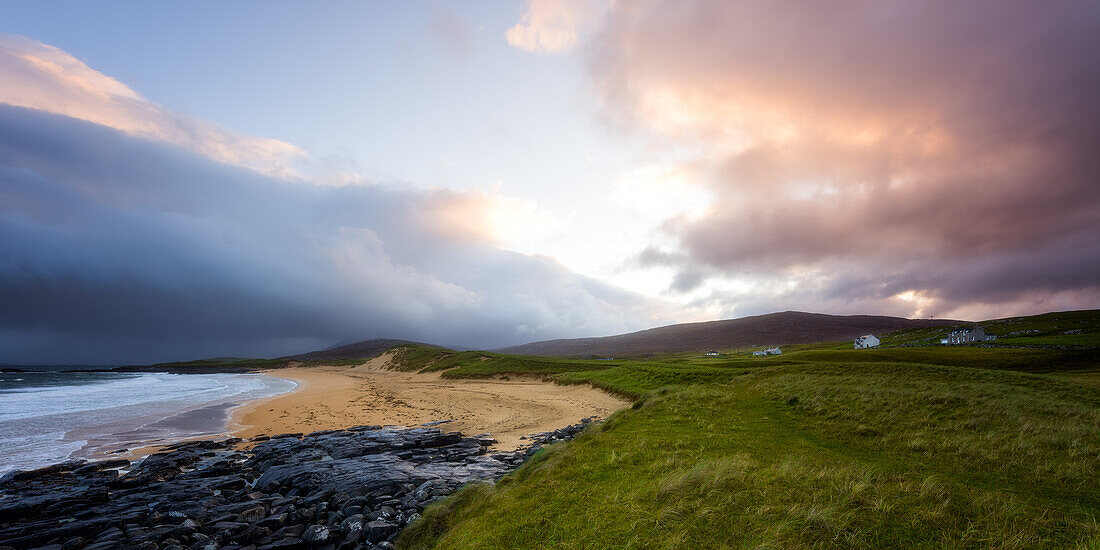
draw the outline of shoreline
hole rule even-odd
[[[345,429],[365,425],[404,427],[444,424],[448,431],[459,431],[468,435],[490,434],[496,441],[495,450],[515,450],[523,445],[531,434],[552,431],[590,417],[603,418],[630,404],[626,400],[590,386],[564,386],[533,377],[502,379],[443,379],[439,373],[413,373],[389,370],[389,353],[357,365],[293,367],[247,372],[295,384],[289,391],[257,398],[219,399],[171,411],[113,421],[114,426],[94,425],[65,433],[65,440],[83,443],[63,460],[99,460],[124,458],[134,462],[182,443],[214,439],[242,438],[244,447],[255,444],[247,440],[255,437]]]
[[[589,417],[605,418],[630,404],[627,400],[587,385],[567,386],[544,382],[540,379],[444,379],[437,373],[410,373],[388,369],[390,356],[385,354],[357,366],[292,367],[262,371],[267,375],[285,378],[297,383],[297,388],[279,395],[252,400],[232,409],[228,434],[242,439],[291,433],[307,433],[366,425],[397,426],[419,426],[425,423],[447,421],[447,429],[471,435],[487,433],[498,441],[497,449],[511,450],[519,447],[530,434],[555,430]]]
[[[165,415],[155,415],[156,420],[142,424],[132,431],[83,437],[84,445],[69,455],[65,460],[84,459],[91,461],[108,459],[123,458],[136,462],[148,456],[185,443],[215,439],[232,438],[236,427],[233,421],[234,411],[253,402],[278,397],[298,390],[299,383],[291,379],[258,372],[247,374],[279,379],[294,384],[294,388],[275,395],[239,400],[217,400],[173,411]],[[186,434],[158,436],[146,433],[148,429],[173,425],[192,433]],[[81,439],[80,429],[66,434],[66,438]],[[135,439],[122,439],[128,435]],[[131,422],[136,419],[126,419]]]
[[[64,460],[82,459],[91,461],[122,458],[135,462],[172,446],[189,442],[232,437],[232,411],[253,401],[276,397],[296,390],[298,383],[292,380],[264,373],[239,373],[235,372],[215,373],[198,373],[199,375],[227,374],[262,377],[293,384],[291,389],[272,395],[251,398],[247,397],[231,396],[188,405],[177,409],[158,412],[147,415],[118,418],[107,423],[87,426],[68,431],[64,436],[64,441],[83,442],[81,447],[71,452]],[[166,372],[124,374],[178,374]]]

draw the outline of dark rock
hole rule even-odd
[[[99,533],[95,540],[97,542],[109,540],[122,540],[126,535],[117,527],[111,527]]]
[[[265,508],[261,506],[257,506],[245,510],[241,512],[237,521],[249,523],[255,523],[265,518],[267,514],[267,512]]]
[[[238,522],[228,521],[226,522],[220,522],[216,523],[211,526],[212,530],[233,536],[247,528],[247,524]]]
[[[74,470],[74,475],[85,475],[107,469],[125,467],[130,465],[130,461],[128,459],[111,459],[92,462]]]
[[[272,549],[287,550],[299,548],[303,546],[303,540],[297,537],[286,537],[276,541],[270,545]]]
[[[242,544],[251,544],[271,534],[271,530],[265,527],[254,525],[250,525],[234,537],[234,540]]]
[[[342,542],[349,543],[347,542],[356,543],[362,540],[364,535],[364,530],[362,524],[358,524],[358,526],[347,531],[347,533],[344,538]]]
[[[272,515],[264,519],[257,524],[271,529],[276,530],[285,525],[289,518],[289,513],[284,512],[276,515]]]
[[[229,514],[223,514],[216,517],[206,523],[215,523],[231,522],[236,521],[237,515],[231,513]]]
[[[123,544],[116,540],[105,540],[91,543],[83,547],[83,550],[118,550],[122,548]]]
[[[276,538],[292,537],[299,538],[305,530],[305,526],[301,524],[294,524],[296,525],[287,526],[274,532],[272,536]]]
[[[71,538],[61,545],[61,550],[78,550],[82,549],[85,545],[85,540],[83,537],[77,536]]]
[[[392,523],[377,520],[368,522],[365,526],[365,530],[368,538],[371,542],[379,542],[387,540],[391,536],[397,533],[399,527]]]
[[[319,546],[329,541],[331,533],[328,527],[323,525],[312,525],[307,527],[301,536],[302,541],[311,546]]]

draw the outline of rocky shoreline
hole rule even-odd
[[[446,420],[414,428],[363,426],[342,430],[254,438],[251,449],[239,449],[240,439],[180,443],[131,465],[126,459],[66,462],[31,471],[13,471],[0,478],[0,548],[67,550],[240,550],[311,548],[338,550],[393,548],[391,542],[403,526],[417,519],[427,505],[455,491],[469,481],[494,481],[513,470],[548,443],[572,439],[593,421],[587,418],[577,425],[527,437],[531,444],[516,451],[492,452],[493,439],[487,434],[471,437],[437,428]]]

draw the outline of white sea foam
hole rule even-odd
[[[172,374],[82,375],[74,372],[66,385],[27,386],[24,380],[19,388],[0,390],[0,472],[37,467],[63,460],[82,448],[88,440],[108,438],[120,432],[140,431],[178,413],[208,406],[237,403],[290,391],[296,385],[291,381],[263,375],[225,374],[176,375]],[[160,438],[185,437],[210,432],[188,433],[184,430],[156,432]]]

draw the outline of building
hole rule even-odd
[[[976,326],[969,328],[956,330],[952,332],[941,342],[950,345],[954,345],[981,342],[992,341],[996,339],[995,335],[986,334],[981,327]]]
[[[877,347],[880,343],[880,340],[875,336],[871,334],[863,335],[855,339],[854,344],[855,349],[861,349]]]
[[[715,350],[709,350],[702,355],[705,357],[719,357],[719,352]]]
[[[778,355],[782,354],[782,350],[778,347],[775,347],[753,352],[753,356],[759,356]]]

